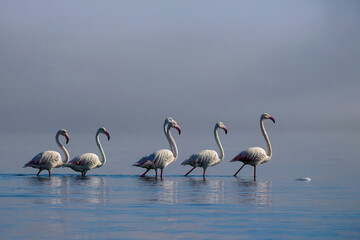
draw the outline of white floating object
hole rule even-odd
[[[310,182],[311,180],[311,178],[307,177],[303,177],[305,178],[299,178],[295,180],[300,181],[305,181]]]

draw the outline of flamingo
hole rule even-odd
[[[98,156],[96,154],[92,153],[85,153],[72,159],[67,165],[67,167],[69,167],[75,171],[80,172],[81,172],[83,178],[84,176],[85,178],[86,172],[94,168],[98,168],[102,166],[106,163],[106,157],[99,139],[99,135],[104,133],[107,137],[109,141],[110,139],[110,133],[103,127],[97,130],[95,137],[96,143],[100,151],[102,159],[102,161],[100,161]]]
[[[248,164],[252,165],[254,168],[254,181],[256,181],[256,167],[258,164],[262,164],[270,160],[272,156],[272,150],[269,138],[268,137],[266,130],[265,131],[263,120],[265,119],[269,119],[273,121],[273,123],[275,123],[275,119],[269,114],[265,113],[261,115],[260,121],[260,125],[262,133],[265,139],[267,145],[268,153],[262,148],[260,147],[252,147],[239,153],[236,157],[231,160],[231,162],[239,161],[243,162],[243,164],[239,170],[233,175],[236,176],[245,165]]]
[[[190,171],[185,174],[185,177],[197,167],[202,167],[203,169],[203,179],[205,180],[206,169],[210,166],[213,166],[220,163],[223,160],[224,156],[224,151],[218,136],[218,128],[220,128],[224,130],[226,135],[227,133],[227,129],[225,125],[221,122],[217,122],[214,129],[214,134],[215,140],[219,148],[220,154],[220,156],[218,156],[217,152],[213,150],[204,150],[195,154],[191,155],[189,158],[184,161],[183,161],[181,165],[189,165],[193,167]]]
[[[132,166],[142,167],[148,169],[140,177],[144,177],[149,170],[154,169],[156,173],[157,178],[157,169],[161,169],[161,173],[160,176],[162,180],[163,172],[164,168],[176,160],[178,156],[178,151],[177,146],[171,134],[170,129],[175,127],[178,131],[179,135],[181,134],[181,129],[178,125],[176,121],[171,118],[167,118],[164,123],[163,128],[166,137],[169,143],[171,151],[167,149],[162,149],[155,152],[142,158]]]
[[[61,148],[65,155],[65,159],[63,162],[59,152],[50,150],[42,152],[37,155],[30,161],[24,165],[24,168],[29,167],[37,168],[40,170],[37,174],[38,177],[40,173],[40,172],[46,169],[49,173],[49,177],[51,177],[51,172],[53,168],[58,168],[67,164],[69,160],[69,154],[65,147],[60,143],[59,138],[60,134],[66,138],[66,144],[67,144],[70,138],[66,130],[62,129],[57,132],[55,137],[57,145]]]

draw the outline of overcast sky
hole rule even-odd
[[[0,131],[5,132],[41,132],[52,133],[61,128],[79,132],[93,132],[101,125],[118,132],[155,131],[159,132],[165,117],[173,116],[183,128],[193,131],[207,129],[220,120],[236,129],[240,129],[259,119],[261,113],[270,112],[284,129],[311,129],[316,128],[359,129],[360,111],[360,1],[208,1],[173,1],[163,0],[96,1],[86,0],[36,1],[0,0],[0,102],[1,118]]]

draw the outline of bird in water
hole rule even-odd
[[[235,176],[239,173],[244,166],[248,164],[254,167],[254,181],[256,181],[256,167],[258,164],[262,164],[270,160],[272,156],[272,150],[269,138],[264,126],[264,122],[263,124],[264,119],[269,119],[273,121],[273,123],[275,123],[275,119],[269,114],[265,113],[261,115],[260,122],[260,127],[263,135],[265,139],[267,145],[268,153],[262,148],[260,147],[252,147],[239,153],[238,155],[231,160],[231,162],[240,161],[244,163],[241,167],[234,175]]]
[[[24,168],[29,167],[37,168],[40,170],[37,174],[38,177],[40,173],[40,172],[46,169],[49,173],[49,177],[51,177],[51,172],[53,168],[58,168],[63,166],[67,164],[69,160],[69,154],[65,147],[60,143],[59,138],[60,135],[64,136],[66,140],[66,144],[67,144],[70,138],[66,130],[62,129],[57,132],[55,137],[57,145],[61,148],[65,155],[65,159],[63,162],[61,156],[59,152],[50,150],[42,152],[37,155],[30,161],[24,165]]]
[[[99,139],[99,134],[103,134],[107,136],[108,140],[110,140],[110,133],[103,127],[102,127],[97,130],[95,137],[96,143],[100,151],[102,160],[100,161],[99,157],[94,153],[85,153],[72,159],[66,166],[74,170],[74,171],[81,172],[81,173],[84,178],[88,170],[101,167],[106,163],[106,157]]]
[[[203,169],[203,178],[205,181],[205,177],[206,171],[209,166],[213,166],[220,163],[223,160],[224,156],[224,151],[221,143],[219,139],[218,132],[217,130],[220,128],[224,130],[225,134],[227,134],[227,129],[225,125],[221,122],[217,122],[214,129],[214,134],[215,140],[219,148],[220,156],[218,156],[217,152],[213,150],[204,150],[195,154],[191,155],[188,159],[184,160],[181,165],[189,165],[193,167],[190,171],[185,174],[185,177],[197,167],[202,167]]]
[[[157,177],[157,169],[161,170],[160,178],[162,179],[163,173],[164,168],[176,160],[178,156],[178,151],[176,143],[171,134],[171,128],[174,128],[178,130],[179,136],[181,133],[181,129],[175,120],[169,117],[165,121],[163,127],[164,132],[167,139],[169,143],[171,150],[166,149],[162,149],[155,152],[142,158],[133,165],[134,166],[143,168],[148,169],[140,176],[143,177],[152,169],[154,169]]]

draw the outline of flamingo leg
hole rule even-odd
[[[148,169],[140,176],[143,177],[144,177],[149,170],[150,172],[150,169]]]
[[[155,169],[156,177],[155,175],[156,179],[158,175],[157,169]]]
[[[37,176],[39,176],[39,175],[42,170],[43,169],[39,169],[39,173],[38,171]]]
[[[256,166],[254,166],[254,181],[256,181]]]
[[[234,174],[235,178],[236,176],[246,164],[244,162],[243,166]]]
[[[186,176],[196,168],[197,167],[193,167],[190,171],[185,174],[184,176]]]
[[[204,167],[203,178],[204,182],[205,180],[206,169]]]
[[[160,179],[161,178],[162,180],[163,176],[162,178],[163,174],[163,169],[161,169]]]
[[[49,171],[49,177],[51,177],[51,171]]]

